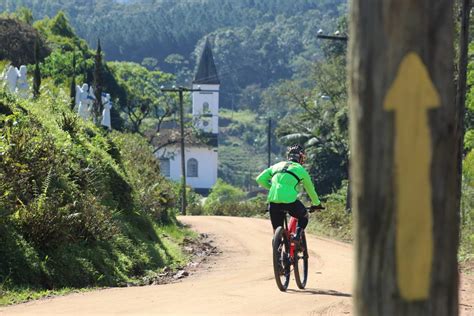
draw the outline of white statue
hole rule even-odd
[[[89,115],[92,115],[93,112],[94,102],[96,99],[92,85],[91,87],[90,85],[89,90],[87,96],[86,102],[88,107]]]
[[[91,105],[93,101],[92,100],[90,96],[90,89],[91,91],[93,87],[89,88],[88,84],[84,83],[82,87],[76,86],[76,104],[78,104],[78,113],[82,118],[86,120],[89,119],[91,112]]]
[[[82,89],[79,85],[76,85],[75,103],[75,107],[74,108],[78,110],[81,102],[83,90]]]
[[[19,71],[19,76],[16,83],[16,91],[21,98],[27,98],[28,96],[29,88],[27,78],[27,69],[25,65],[21,65]]]
[[[112,104],[110,94],[106,93],[108,94],[102,94],[102,98],[103,108],[102,116],[101,125],[106,126],[110,131],[111,127],[111,115],[110,111],[112,107]]]
[[[6,81],[6,85],[10,93],[12,93],[16,92],[16,87],[18,79],[18,78],[20,75],[19,69],[10,65],[6,73],[4,78]]]

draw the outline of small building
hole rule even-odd
[[[217,182],[218,154],[218,131],[219,109],[219,92],[220,84],[210,44],[208,40],[206,41],[193,82],[193,88],[202,90],[192,92],[192,113],[194,128],[199,131],[199,135],[190,135],[188,132],[185,138],[186,180],[187,184],[193,188],[196,192],[204,195],[208,195],[210,188]],[[180,143],[176,142],[161,149],[157,152],[157,156],[160,160],[161,171],[165,176],[179,182],[181,178],[181,160]],[[161,141],[166,141],[172,139],[179,139],[179,130],[175,128],[162,131],[160,134]]]

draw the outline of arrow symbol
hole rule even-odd
[[[428,120],[428,110],[440,106],[440,97],[430,78],[427,68],[416,53],[411,52],[404,57],[400,65],[395,79],[384,100],[384,109],[388,111],[395,111],[394,182],[395,186],[396,228],[396,265],[398,285],[402,297],[409,301],[428,299],[430,286],[433,251],[432,214],[432,196],[430,174],[432,155],[431,135]]]

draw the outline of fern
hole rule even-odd
[[[43,182],[41,194],[37,197],[38,204],[38,210],[42,210],[43,208],[43,206],[47,199],[48,191],[50,187],[52,178],[53,170],[53,169],[51,166],[50,168],[44,182]]]

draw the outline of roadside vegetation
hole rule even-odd
[[[0,87],[0,305],[16,303],[26,300],[88,288],[133,285],[141,277],[166,267],[173,269],[185,265],[190,255],[181,250],[185,238],[194,239],[196,235],[180,226],[176,218],[178,186],[161,175],[158,163],[147,140],[139,134],[127,132],[127,115],[120,116],[121,102],[117,103],[113,121],[114,131],[109,131],[91,121],[86,121],[79,117],[71,105],[70,88],[73,75],[78,82],[92,82],[94,63],[94,53],[85,42],[76,36],[62,13],[54,18],[35,22],[35,29],[25,23],[21,24],[28,32],[17,38],[20,42],[41,40],[47,48],[40,62],[42,80],[39,97],[32,99],[21,99]],[[126,100],[134,98],[135,88],[119,78],[105,65],[106,89],[116,96],[122,93]],[[11,61],[1,60],[0,73],[7,68]],[[142,67],[126,64],[125,69],[142,71]],[[33,66],[28,64],[30,87]],[[165,76],[170,76],[155,71],[154,76]],[[114,71],[122,66],[114,64]],[[72,67],[74,59],[78,68]]]

